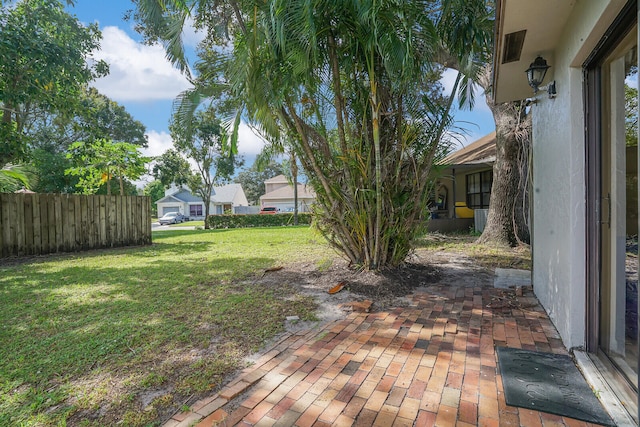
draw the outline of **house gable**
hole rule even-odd
[[[184,203],[184,200],[180,199],[181,198],[174,196],[176,195],[168,195],[156,201],[156,204],[167,203]]]

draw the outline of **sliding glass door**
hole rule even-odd
[[[587,132],[587,163],[588,189],[587,194],[589,303],[588,312],[588,349],[605,368],[605,376],[620,399],[637,421],[638,407],[638,193],[638,55],[637,3],[631,1],[613,26],[586,68]]]

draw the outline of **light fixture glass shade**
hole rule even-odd
[[[538,56],[526,71],[529,84],[534,90],[535,94],[538,90],[539,86],[543,83],[547,70],[551,67],[547,63],[545,59],[540,56]]]

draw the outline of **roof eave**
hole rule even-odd
[[[522,100],[532,96],[533,92],[528,83],[525,72],[537,55],[543,56],[551,66],[543,84],[553,80],[555,52],[572,11],[576,0],[539,0],[535,2],[528,0],[497,0],[496,4],[495,37],[495,47],[493,63],[493,92],[494,100],[497,104],[512,101]],[[505,63],[503,59],[505,46],[505,37],[509,34],[526,29],[524,42],[518,59]]]

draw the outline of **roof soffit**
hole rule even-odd
[[[551,66],[544,83],[553,79],[554,53],[577,0],[499,0],[497,4],[496,29],[496,48],[494,63],[494,95],[497,103],[524,99],[532,95],[532,90],[528,84],[525,71],[536,56],[541,55],[548,61]],[[519,60],[503,64],[505,35],[523,30],[527,30]]]

